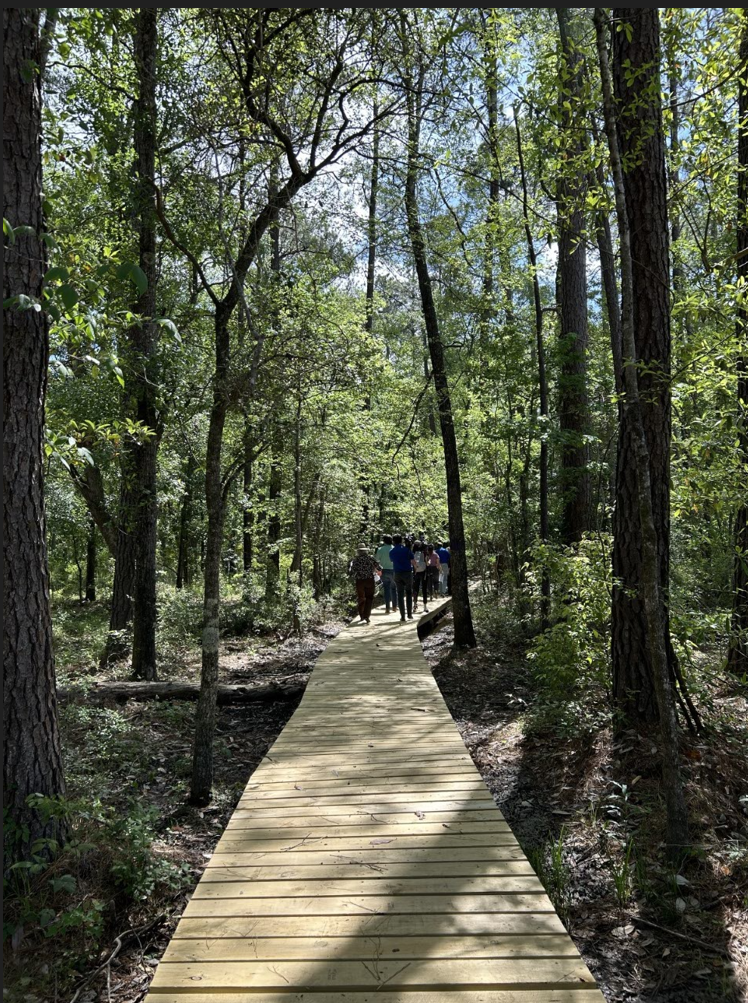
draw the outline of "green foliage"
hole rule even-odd
[[[611,585],[609,539],[587,539],[577,548],[566,549],[539,545],[534,548],[532,567],[528,569],[527,586],[534,601],[538,602],[540,569],[547,568],[553,585],[550,628],[536,635],[528,654],[539,697],[532,710],[531,723],[537,727],[553,726],[567,735],[595,731],[606,723],[610,716],[610,682],[609,627]]]
[[[29,803],[46,819],[56,819],[60,830],[67,834],[64,847],[52,840],[41,840],[32,846],[26,859],[17,860],[4,874],[4,941],[9,952],[8,971],[13,972],[14,955],[30,951],[49,951],[44,942],[53,941],[55,976],[62,989],[83,962],[95,959],[110,935],[110,923],[118,911],[139,907],[144,900],[184,888],[188,869],[159,857],[152,850],[157,812],[131,804],[125,812],[105,807],[96,799],[65,800],[34,796]],[[14,844],[22,837],[9,818],[4,818],[5,853],[15,857]],[[24,984],[22,972],[10,981],[10,989],[23,992]]]

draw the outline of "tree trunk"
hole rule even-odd
[[[156,661],[156,636],[157,614],[156,598],[157,500],[157,457],[160,421],[157,400],[157,379],[158,327],[155,323],[157,274],[156,247],[155,165],[156,143],[156,69],[158,38],[158,8],[138,8],[134,41],[134,58],[138,81],[139,95],[134,108],[134,146],[136,155],[134,197],[139,244],[139,263],[148,283],[134,308],[140,320],[128,333],[128,351],[131,370],[128,382],[134,414],[149,433],[135,451],[135,487],[136,567],[133,601],[133,629],[132,674],[135,679],[155,680],[157,676]]]
[[[624,168],[623,180],[629,224],[635,297],[632,308],[636,352],[631,354],[643,365],[638,377],[642,420],[647,446],[658,559],[659,585],[664,601],[664,632],[671,660],[667,603],[669,579],[671,396],[670,384],[671,352],[669,288],[670,280],[665,152],[660,105],[649,92],[655,87],[659,96],[659,23],[656,9],[616,8],[614,14],[618,30],[613,33],[613,69],[616,99],[620,105],[618,140]],[[630,723],[642,724],[654,722],[658,716],[655,682],[642,593],[642,535],[636,461],[637,444],[629,407],[623,407],[619,431],[614,528],[612,628],[613,690],[615,704]],[[630,42],[625,28],[632,30]]]
[[[242,474],[243,503],[242,512],[242,565],[245,576],[251,572],[253,561],[254,514],[250,500],[253,481],[253,462],[254,458],[252,440],[248,422],[245,426],[244,453],[244,460]]]
[[[196,713],[190,803],[198,806],[207,804],[210,800],[213,778],[213,736],[215,732],[219,659],[220,609],[220,574],[225,510],[222,486],[222,454],[223,434],[228,410],[226,386],[229,374],[230,356],[229,313],[223,303],[216,309],[215,326],[216,367],[206,453],[205,490],[207,517],[207,536],[205,552],[201,684]]]
[[[87,463],[79,470],[70,465],[69,471],[74,484],[85,503],[92,519],[99,529],[112,557],[116,556],[117,536],[117,527],[107,507],[102,475],[99,468]]]
[[[624,418],[628,424],[637,495],[636,501],[640,535],[639,595],[642,605],[647,645],[660,722],[660,746],[663,788],[667,813],[667,842],[670,856],[677,859],[688,845],[688,816],[679,763],[678,730],[668,655],[669,642],[664,595],[661,583],[661,552],[655,514],[655,488],[651,474],[651,449],[647,440],[639,381],[636,336],[637,302],[645,291],[637,286],[632,223],[641,208],[630,206],[621,152],[615,102],[607,52],[608,32],[603,8],[596,8],[594,16],[603,92],[605,121],[614,179],[620,246],[622,285],[622,326],[624,354],[628,363],[624,368],[625,388]],[[650,171],[664,174],[664,149],[659,99],[659,15],[657,9],[613,9],[617,25],[633,24],[633,52],[625,30],[614,35],[613,47],[623,113],[630,112],[632,102],[639,121],[647,123],[646,139],[650,141],[660,136],[660,161],[649,165]],[[631,93],[620,89],[624,67],[619,62],[647,54],[644,73],[633,75]],[[657,183],[650,188],[641,183],[631,189],[641,196],[655,198],[659,191]],[[664,244],[667,253],[667,219],[664,215]],[[625,46],[620,43],[619,36],[625,38]]]
[[[110,620],[107,638],[101,658],[102,667],[127,657],[130,650],[129,628],[132,618],[132,600],[135,584],[136,543],[132,523],[135,501],[133,486],[133,443],[125,441],[122,448],[119,516],[115,549],[115,563],[110,612]]]
[[[4,355],[4,697],[4,808],[13,827],[6,835],[6,865],[25,854],[37,838],[61,839],[65,832],[58,820],[46,818],[26,804],[30,795],[58,796],[65,793],[61,747],[58,727],[46,543],[43,473],[44,410],[49,349],[47,313],[39,310],[11,308],[5,310]],[[43,240],[40,80],[35,68],[40,63],[39,8],[7,8],[4,12],[4,216],[13,227],[29,226],[34,230],[6,244],[3,299],[24,295],[40,303],[46,256]]]
[[[523,213],[525,234],[532,279],[539,389],[539,404],[541,424],[540,437],[540,483],[539,487],[540,525],[540,539],[543,544],[548,543],[549,531],[548,454],[548,391],[543,330],[543,314],[540,288],[537,270],[537,258],[530,224],[529,209],[529,199],[522,145],[518,109],[515,107],[514,113],[519,163],[523,196]],[[551,586],[545,561],[541,573],[541,626],[544,631],[549,624]]]
[[[745,297],[748,293],[748,17],[743,10],[740,47],[739,98],[739,109],[737,229],[737,256],[738,286],[740,295],[736,327],[738,345],[742,346],[737,361],[737,426],[739,430],[739,459],[742,467],[744,488],[748,481],[748,351],[746,347],[748,332],[748,311],[745,304]],[[739,675],[748,675],[748,504],[743,503],[736,514],[734,537],[735,551],[733,581],[733,604],[730,642],[728,652],[728,669]]]
[[[280,549],[281,527],[280,502],[282,491],[282,478],[280,433],[276,430],[271,461],[268,488],[266,589],[266,597],[269,601],[276,595],[280,576]]]
[[[97,530],[95,522],[91,519],[89,522],[89,530],[87,540],[85,582],[85,598],[86,602],[94,602],[96,598],[97,547]]]
[[[420,220],[417,196],[423,69],[419,66],[418,82],[415,87],[410,66],[405,68],[408,111],[408,147],[405,195],[409,235],[416,269],[436,395],[443,446],[446,473],[451,555],[450,569],[454,619],[454,641],[456,646],[474,647],[476,642],[470,605],[467,571],[467,557],[463,517],[460,469],[447,370],[429,271],[425,240]],[[409,28],[404,24],[405,38]]]
[[[189,452],[185,470],[185,488],[181,504],[176,583],[177,590],[192,584],[191,558],[192,537],[191,530],[193,491],[193,482],[195,463],[193,455]]]
[[[585,175],[581,165],[585,143],[584,117],[580,110],[584,68],[577,29],[581,19],[573,23],[570,8],[557,8],[562,54],[560,69],[559,115],[566,169],[557,180],[557,204],[559,235],[557,278],[560,329],[559,424],[561,439],[561,459],[560,486],[563,506],[560,529],[562,542],[566,544],[578,543],[590,528],[591,491],[589,469],[589,447],[584,438],[588,431],[589,407],[587,384],[588,321],[587,310],[587,262],[583,208],[586,191]]]

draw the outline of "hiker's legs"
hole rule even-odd
[[[394,578],[401,617],[405,617],[407,607],[407,615],[412,617],[413,597],[413,577],[411,572],[396,572]]]
[[[357,601],[359,617],[363,620],[366,619],[366,600],[367,602],[366,592],[367,580],[356,580]]]
[[[375,584],[373,579],[368,579],[363,582],[364,588],[364,611],[362,615],[362,619],[369,620],[370,618],[375,592]]]
[[[397,604],[397,592],[394,580],[394,570],[385,569],[382,574],[382,578],[385,606],[388,611],[390,607],[394,608]]]

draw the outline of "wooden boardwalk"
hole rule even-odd
[[[298,1000],[331,1003],[603,1003],[601,994],[472,762],[422,654],[415,621],[401,624],[398,616],[375,609],[370,626],[352,625],[333,640],[317,662],[302,703],[264,761],[255,771],[159,965],[149,996],[151,1003],[286,1003]]]

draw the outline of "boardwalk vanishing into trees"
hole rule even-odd
[[[319,659],[298,710],[251,779],[159,965],[149,998],[153,1002],[238,1000],[242,992],[264,1000],[280,998],[351,1001],[393,999],[506,1003],[597,1003],[603,997],[468,754],[421,651],[416,622],[404,624],[377,609],[370,628],[353,625],[339,635]]]

